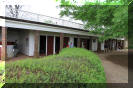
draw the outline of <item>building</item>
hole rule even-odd
[[[23,11],[19,11],[22,13],[20,13],[21,15],[16,17],[12,17],[10,13],[8,11],[4,16],[0,16],[0,55],[2,59],[6,59],[8,55],[8,57],[13,57],[12,52],[16,52],[14,51],[24,54],[28,56],[32,56],[37,57],[40,55],[44,55],[45,56],[53,54],[57,54],[63,48],[68,47],[68,45],[72,47],[80,47],[85,48],[89,50],[95,51],[100,50],[104,50],[104,43],[98,43],[98,35],[93,35],[88,33],[89,31],[83,29],[83,25],[81,24],[76,23],[68,21],[55,18],[53,18],[37,14]],[[54,22],[50,23],[46,23],[47,20],[51,20]]]

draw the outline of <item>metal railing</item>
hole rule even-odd
[[[27,20],[40,22],[45,23],[53,24],[58,25],[70,27],[82,29],[84,29],[83,24],[78,23],[69,21],[67,20],[56,18],[44,15],[34,13],[26,11],[20,10],[19,9],[18,14],[14,13],[16,14],[12,14],[9,9],[6,9],[5,13],[6,17],[16,18],[21,19]]]

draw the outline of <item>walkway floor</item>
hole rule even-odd
[[[106,73],[107,83],[128,83],[128,52],[126,51],[117,52],[119,51],[115,52],[98,54],[101,59],[102,63],[104,67],[105,73]]]
[[[27,59],[31,58],[31,57],[24,55],[20,55],[22,54],[18,55],[17,57],[10,58],[5,61],[8,62],[20,60],[26,59],[29,58]]]

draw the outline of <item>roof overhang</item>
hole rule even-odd
[[[7,27],[19,28],[23,29],[36,30],[44,31],[51,32],[65,33],[72,34],[80,35],[89,36],[93,36],[98,37],[98,35],[89,34],[88,32],[90,31],[86,30],[80,29],[69,27],[63,26],[52,24],[43,23],[39,22],[32,21],[20,19],[12,18],[0,16],[0,20],[1,19],[0,21],[4,21],[3,20],[4,18],[5,24],[4,25]],[[3,24],[1,24],[0,25],[1,26],[3,26]],[[1,22],[0,22],[0,23],[3,23]]]

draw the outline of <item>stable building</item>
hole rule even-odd
[[[44,17],[44,16],[27,12],[24,13],[27,14],[31,14],[36,16],[32,18],[30,18],[30,15],[26,15],[29,17],[24,16],[15,18],[10,16],[9,13],[5,16],[0,16],[0,58],[3,60],[7,59],[5,58],[10,58],[16,56],[17,53],[21,53],[28,56],[32,56],[37,57],[42,56],[46,56],[54,54],[58,54],[61,49],[68,47],[74,47],[85,48],[92,51],[96,51],[99,49],[103,51],[104,49],[104,43],[98,43],[98,35],[89,34],[89,31],[83,29],[83,25],[76,23],[64,20],[59,19],[55,19],[51,18],[56,21],[53,23],[45,23],[43,19]],[[45,17],[45,19],[48,19],[50,17]],[[64,22],[65,24],[60,24]],[[37,21],[35,18],[37,17]],[[38,20],[38,17],[39,18],[41,19]]]
[[[18,52],[24,54],[28,56],[33,56],[38,57],[39,55],[43,55],[45,56],[59,53],[59,52],[62,48],[66,48],[69,44],[70,47],[70,42],[72,47],[83,47],[89,50],[96,51],[97,51],[97,42],[98,36],[94,35],[88,35],[88,31],[86,30],[75,28],[64,26],[57,25],[44,23],[32,21],[20,19],[6,17],[2,17],[1,15],[0,19],[5,20],[5,26],[1,26],[0,29],[0,39],[1,45],[0,49],[1,55],[0,53],[1,58],[12,57],[13,57],[13,53],[11,56],[11,53],[15,51],[14,46],[18,46],[17,47]]]

